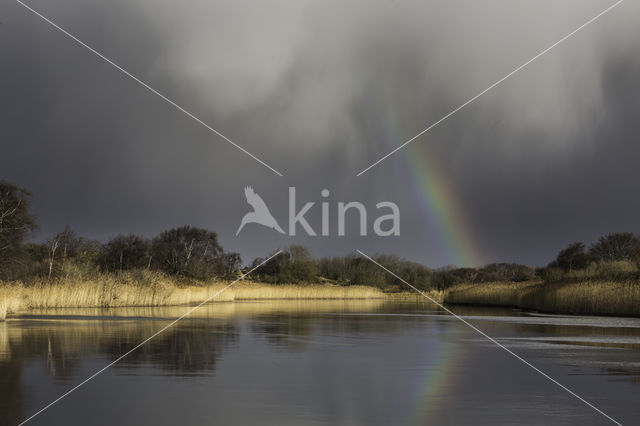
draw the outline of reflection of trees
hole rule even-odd
[[[6,323],[0,323],[0,425],[13,425],[17,424],[23,419],[20,417],[24,410],[25,393],[24,393],[21,385],[22,379],[22,366],[21,359],[9,359],[7,356],[10,350],[7,337],[7,327]]]
[[[39,359],[43,361],[50,376],[62,381],[70,380],[76,374],[84,358],[91,358],[95,354],[107,354],[114,360],[150,336],[163,326],[164,322],[142,320],[133,322],[125,321],[42,322],[41,326],[22,329],[20,334],[8,337],[9,352],[4,356],[7,360],[0,358],[0,362]],[[215,359],[220,355],[225,345],[236,340],[238,333],[236,327],[226,322],[202,320],[185,320],[180,324],[168,329],[132,353],[122,360],[123,365],[136,366],[142,363],[168,371],[191,373],[215,368]]]
[[[0,362],[0,425],[14,425],[19,423],[23,420],[22,415],[24,411],[24,401],[25,395],[21,386],[22,374],[22,364],[18,361],[12,361],[8,362]]]
[[[78,331],[73,327],[64,330],[60,327],[51,326],[52,323],[42,323],[34,322],[30,328],[20,328],[6,327],[4,332],[0,332],[0,340],[4,341],[6,348],[0,355],[0,367],[16,362],[18,366],[22,362],[30,360],[40,360],[51,378],[52,376],[56,381],[65,382],[69,380],[80,365],[82,349],[88,345],[86,339],[74,343],[74,336],[78,335]]]
[[[236,327],[227,323],[194,320],[196,321],[186,321],[158,336],[123,359],[120,366],[152,366],[177,375],[190,375],[213,371],[218,359],[227,345],[236,341],[238,337],[238,331]],[[139,342],[116,338],[110,342],[108,352],[115,359],[139,344]]]
[[[27,362],[39,361],[54,381],[70,382],[77,377],[83,361],[106,353],[111,359],[116,359],[164,326],[165,322],[147,320],[125,321],[29,321],[22,325],[0,323],[0,425],[15,425],[24,419],[26,402],[30,396],[25,387],[23,373]],[[226,346],[236,341],[238,337],[238,329],[233,325],[223,321],[200,319],[186,320],[162,333],[123,359],[117,366],[131,368],[151,366],[176,375],[204,374],[214,369]]]

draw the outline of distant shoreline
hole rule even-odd
[[[459,284],[445,291],[443,298],[444,303],[458,305],[467,305],[515,308],[549,314],[640,317],[640,286],[634,282],[621,282],[590,280],[563,283],[545,283],[541,281],[484,283],[480,284]]]
[[[216,295],[210,302],[226,302],[248,300],[335,300],[370,299],[404,300],[414,298],[421,299],[425,297],[413,291],[395,292],[384,292],[376,287],[359,285],[343,286],[332,284],[273,284],[249,281],[241,281],[221,292],[230,282],[203,283],[195,281],[183,282],[161,275],[148,275],[143,282],[132,278],[124,279],[106,275],[92,280],[56,280],[39,282],[28,285],[17,282],[0,282],[0,320],[17,313],[24,313],[36,309],[67,308],[158,307],[194,305]],[[621,282],[589,280],[588,281],[550,284],[539,281],[480,283],[457,284],[444,291],[429,290],[426,294],[434,301],[445,304],[513,308],[550,314],[640,317],[640,287],[634,282]]]

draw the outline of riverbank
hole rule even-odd
[[[286,299],[366,299],[387,297],[380,289],[364,286],[340,286],[327,284],[275,285],[246,281],[239,282],[230,287],[228,282],[203,283],[194,281],[183,283],[162,276],[146,277],[143,283],[127,277],[114,277],[108,276],[97,279],[77,281],[63,280],[38,282],[30,284],[0,282],[0,321],[10,314],[37,309],[95,307],[140,307],[186,305],[193,305],[213,297],[212,302],[227,302],[237,300]]]
[[[475,284],[462,284],[452,287],[445,292],[443,299],[445,303],[475,305],[510,307],[553,314],[632,316],[640,316],[640,284],[636,282],[620,282],[593,280],[585,280],[580,282],[546,284],[539,281],[531,281],[518,283],[512,282],[502,282]]]
[[[60,280],[35,282],[29,284],[0,282],[0,321],[8,315],[39,309],[66,308],[154,307],[194,305],[212,297],[212,302],[226,302],[248,300],[305,300],[373,299],[406,300],[425,297],[414,292],[386,293],[377,288],[366,286],[342,286],[331,284],[286,284],[278,285],[247,281],[238,282],[228,288],[229,282],[216,282],[180,281],[161,274],[145,273],[140,276],[131,274],[109,275],[83,280]],[[640,316],[640,285],[635,282],[618,282],[598,280],[584,280],[579,282],[546,284],[540,281],[512,282],[502,282],[456,285],[443,292],[433,290],[426,292],[430,298],[440,303],[468,305],[508,307],[554,314]]]

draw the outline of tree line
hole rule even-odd
[[[640,263],[640,238],[632,233],[628,232],[622,232],[618,233],[612,233],[602,237],[587,250],[585,244],[581,242],[574,242],[564,249],[560,251],[555,260],[550,263],[549,266],[559,268],[565,271],[579,270],[587,268],[592,262],[619,262],[626,261],[634,263]]]
[[[614,281],[640,282],[640,237],[630,232],[616,232],[601,237],[588,248],[583,242],[573,242],[559,252],[555,259],[542,271],[541,276],[545,281],[550,283],[568,281],[579,279],[596,279]]]
[[[40,243],[26,242],[29,232],[37,229],[36,221],[29,211],[30,192],[6,181],[0,181],[0,279],[28,281],[30,277],[53,279],[73,276],[81,278],[90,274],[111,273],[145,269],[159,271],[168,275],[202,280],[221,279],[232,279],[264,262],[266,258],[258,258],[243,268],[240,254],[223,250],[214,231],[190,226],[184,226],[167,230],[151,239],[136,235],[118,235],[104,243],[80,237],[69,227]],[[376,255],[374,259],[414,286],[422,290],[436,289],[441,290],[460,283],[482,283],[502,281],[525,281],[540,279],[550,283],[579,278],[591,278],[640,281],[640,237],[628,232],[607,234],[588,248],[581,242],[573,243],[561,250],[553,261],[541,269],[514,263],[495,263],[473,268],[448,267],[435,269],[391,255]],[[406,286],[399,280],[368,260],[355,254],[338,257],[314,258],[305,247],[293,245],[253,272],[252,279],[273,284],[288,283],[330,283],[338,285],[369,285],[389,291],[406,290]]]
[[[109,273],[140,269],[156,270],[166,274],[204,280],[217,278],[228,279],[236,276],[242,264],[239,253],[225,252],[219,243],[216,232],[191,226],[184,226],[164,231],[152,239],[136,235],[119,235],[103,243],[78,236],[74,230],[68,227],[41,243],[26,242],[28,233],[37,229],[35,218],[29,211],[31,193],[26,190],[6,181],[0,181],[0,279],[13,280],[17,279],[26,280],[32,277],[58,278],[62,276],[77,275],[84,276],[97,273]]]

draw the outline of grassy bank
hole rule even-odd
[[[538,281],[532,281],[519,283],[509,282],[484,283],[480,284],[463,284],[452,287],[445,292],[443,300],[447,303],[511,307],[548,313],[592,315],[640,316],[640,285],[636,282],[619,282],[596,280],[585,280],[580,282],[546,284]]]
[[[81,307],[121,307],[186,305],[199,303],[214,295],[228,285],[228,282],[205,283],[192,281],[188,282],[180,282],[159,274],[152,273],[139,277],[125,275],[119,276],[106,276],[90,280],[66,280],[44,281],[29,284],[0,282],[0,321],[8,314],[37,309]],[[213,300],[217,302],[239,300],[274,299],[360,299],[385,297],[383,293],[376,288],[363,286],[303,285],[272,285],[245,281],[237,283],[216,296]]]

